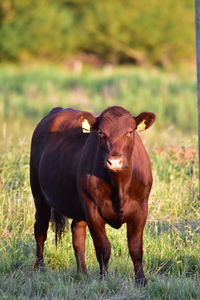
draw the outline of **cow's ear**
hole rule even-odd
[[[81,112],[79,113],[78,114],[77,119],[78,119],[82,128],[82,132],[84,133],[88,133],[92,130],[91,129],[95,123],[96,122],[96,118],[91,113],[87,112]]]
[[[142,131],[148,129],[154,122],[156,118],[156,115],[154,113],[150,112],[144,112],[140,113],[136,118],[135,116],[136,126],[136,130],[138,131]]]

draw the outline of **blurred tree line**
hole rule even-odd
[[[150,0],[142,0],[138,1],[130,0],[60,0],[56,1],[52,0],[0,0],[0,61],[20,61],[26,59],[49,59],[55,61],[61,61],[67,57],[81,53],[93,54],[100,58],[103,62],[118,63],[123,63],[130,62],[139,64],[145,62],[161,65],[166,65],[172,63],[177,63],[185,59],[189,60],[193,58],[195,54],[194,37],[194,12],[193,1],[189,0]]]

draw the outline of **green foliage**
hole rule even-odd
[[[138,63],[148,62],[165,65],[185,59],[194,58],[194,13],[193,2],[187,0],[167,1],[153,0],[148,6],[145,0],[139,1],[125,0],[116,0],[114,6],[112,0],[104,1],[98,0],[94,1],[88,0],[87,1],[79,0],[74,1],[66,0],[59,1],[45,0],[27,1],[29,0],[2,0],[0,6],[0,60],[26,60],[31,57],[48,58],[56,60],[61,59],[72,53],[83,52],[97,54],[103,61],[113,63],[126,62],[130,61]]]
[[[39,57],[53,57],[59,53],[63,53],[67,47],[69,53],[73,47],[73,41],[70,42],[70,37],[71,33],[70,28],[74,26],[73,17],[70,12],[70,9],[63,10],[60,4],[53,1],[44,0],[40,1],[38,0],[34,1],[22,0],[21,1],[15,0],[6,1],[2,0],[0,7],[1,12],[0,27],[0,57],[2,60],[6,59],[11,60],[27,58],[25,57],[35,55]],[[65,35],[68,37],[66,41]]]

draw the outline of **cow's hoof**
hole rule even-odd
[[[146,286],[148,282],[146,278],[144,277],[142,278],[137,278],[135,279],[135,283],[136,287],[145,287]]]
[[[37,269],[45,267],[44,266],[44,262],[42,258],[37,258],[35,264],[34,265],[34,269]]]

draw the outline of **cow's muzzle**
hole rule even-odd
[[[123,170],[123,169],[128,167],[127,161],[126,158],[120,155],[121,156],[109,156],[106,161],[106,167],[110,170],[115,171],[115,172]]]

